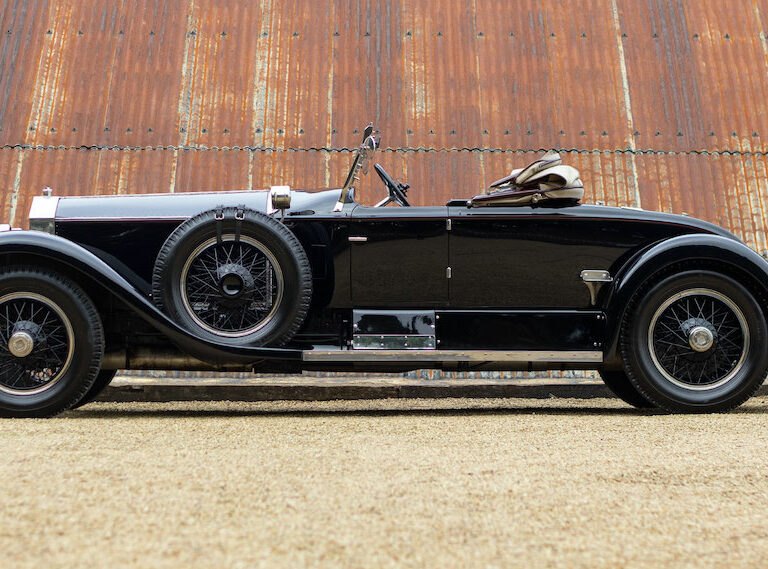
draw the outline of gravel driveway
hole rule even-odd
[[[386,400],[345,402],[179,403],[98,403],[51,420],[0,421],[0,513],[0,567],[437,567],[703,567],[764,566],[768,553],[768,475],[765,468],[768,443],[768,397],[760,397],[728,415],[678,416],[639,413],[609,399]]]

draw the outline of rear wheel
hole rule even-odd
[[[637,408],[644,409],[654,408],[655,406],[634,387],[626,373],[622,370],[600,370],[599,373],[603,381],[613,394],[628,404]]]
[[[0,272],[0,416],[13,417],[40,417],[53,415],[69,408],[81,400],[91,387],[99,370],[104,349],[102,324],[94,305],[85,293],[74,283],[50,271],[26,267],[11,267]]]
[[[625,324],[622,336],[622,351],[628,375],[634,387],[648,400],[665,409],[677,412],[713,412],[729,410],[741,404],[754,394],[764,380],[768,366],[768,328],[760,306],[748,290],[730,277],[709,271],[690,271],[666,277],[638,297],[632,317]]]

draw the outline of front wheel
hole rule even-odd
[[[688,271],[665,278],[635,299],[633,312],[625,323],[622,333],[622,352],[627,373],[633,386],[651,402],[664,409],[675,412],[716,412],[729,410],[741,404],[754,394],[764,380],[768,366],[768,329],[761,307],[753,296],[744,286],[727,276],[709,271]]]
[[[53,415],[69,408],[81,400],[91,387],[99,371],[104,348],[104,339],[101,320],[91,300],[75,283],[51,271],[29,267],[9,267],[0,272],[0,416],[13,417],[41,417]]]

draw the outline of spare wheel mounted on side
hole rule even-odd
[[[310,266],[304,249],[292,232],[275,218],[242,207],[221,207],[203,212],[182,223],[168,238],[158,254],[153,275],[153,298],[156,305],[171,317],[197,335],[214,341],[236,345],[278,345],[287,342],[300,328],[308,310],[312,293],[312,278]]]

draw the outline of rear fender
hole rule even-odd
[[[604,361],[608,367],[620,366],[619,343],[622,323],[627,315],[628,305],[635,294],[644,284],[658,275],[673,269],[680,264],[682,270],[696,268],[697,264],[704,269],[718,271],[737,279],[759,297],[758,302],[766,309],[764,299],[768,297],[768,263],[755,252],[739,241],[724,236],[704,234],[690,234],[671,238],[655,245],[638,254],[626,264],[616,276],[606,303],[606,345],[604,351]]]
[[[301,360],[301,350],[255,347],[240,347],[218,344],[198,337],[181,327],[156,308],[140,291],[137,283],[132,283],[101,259],[83,247],[61,237],[38,231],[0,231],[0,256],[11,254],[25,257],[25,263],[35,264],[36,258],[42,265],[47,260],[66,265],[124,303],[146,322],[164,335],[182,351],[205,362],[215,365],[230,363],[250,364],[264,359],[277,360]]]

